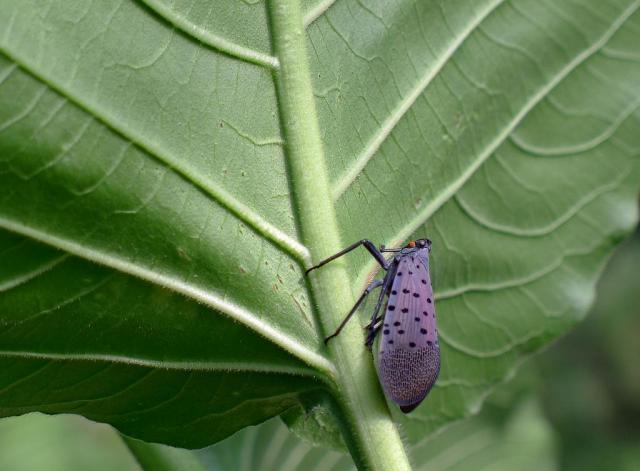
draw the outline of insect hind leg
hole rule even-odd
[[[324,341],[325,345],[331,339],[337,336],[341,331],[357,310],[364,300],[370,293],[374,289],[381,286],[385,283],[386,278],[380,280],[376,280],[369,284],[360,297],[357,301],[333,334],[325,338]]]

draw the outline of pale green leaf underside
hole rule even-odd
[[[162,1],[47,2],[0,0],[0,228],[0,320],[0,410],[4,416],[33,410],[76,412],[114,424],[134,436],[186,446],[200,446],[286,409],[334,374],[301,273],[316,248],[302,245],[297,230],[274,78],[280,68],[269,38],[268,6],[261,2]],[[628,0],[555,2],[493,0],[477,2],[307,2],[304,7],[316,105],[344,244],[364,237],[395,245],[414,235],[434,239],[433,265],[444,360],[441,378],[432,396],[407,420],[406,431],[413,440],[476,409],[489,389],[509,375],[525,355],[544,346],[577,322],[590,302],[594,281],[613,245],[633,226],[639,177],[640,65],[640,3]],[[357,291],[374,265],[362,254],[347,259]],[[155,427],[173,407],[208,419],[172,412],[173,428],[162,434]],[[65,376],[93,385],[89,396]],[[155,397],[149,376],[166,385]],[[228,389],[241,392],[216,404]],[[65,393],[47,395],[45,385]],[[229,425],[216,430],[222,416]]]

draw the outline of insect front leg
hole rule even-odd
[[[387,270],[389,266],[389,263],[379,249],[369,240],[363,239],[351,245],[337,253],[331,256],[305,271],[305,276],[311,271],[320,267],[344,255],[362,245],[366,248],[381,266],[383,269]]]
[[[360,297],[349,312],[333,334],[325,338],[324,341],[325,344],[332,338],[337,336],[347,323],[370,292],[374,289],[381,286],[385,283],[386,277],[380,280],[376,280],[369,284]]]

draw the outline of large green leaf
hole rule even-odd
[[[0,333],[0,414],[6,416],[32,411],[73,412],[112,424],[133,437],[188,447],[204,446],[300,404],[334,403],[351,451],[361,450],[368,424],[389,422],[359,330],[354,324],[327,350],[320,339],[335,326],[375,266],[363,253],[329,267],[307,284],[302,277],[304,266],[363,236],[380,243],[399,244],[409,237],[428,236],[434,240],[433,266],[444,361],[438,387],[410,417],[393,412],[412,441],[477,409],[492,386],[510,376],[521,360],[568,330],[583,316],[593,296],[593,286],[607,255],[637,219],[640,80],[640,2],[632,0],[427,2],[304,1],[301,19],[295,0],[264,2],[129,0],[115,2],[0,0]],[[377,437],[393,447],[388,428],[376,428]]]

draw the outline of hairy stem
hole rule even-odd
[[[299,226],[304,243],[309,247],[316,261],[342,248],[329,182],[326,162],[320,135],[312,89],[306,49],[306,39],[298,0],[271,0],[269,4],[274,47],[281,66],[276,73],[281,122],[285,136],[289,171],[292,184],[293,200],[297,210]],[[355,321],[330,343],[329,350],[337,370],[337,401],[341,404],[345,426],[343,430],[353,458],[360,467],[385,470],[411,469],[403,445],[380,390],[370,354],[364,347],[363,333]],[[343,262],[336,260],[312,275],[312,289],[325,333],[330,332],[335,328],[354,300],[350,288],[350,280]]]

